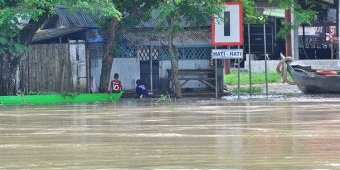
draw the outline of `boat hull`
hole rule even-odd
[[[71,94],[73,95],[67,94],[57,94],[35,95],[29,95],[7,96],[0,96],[0,104],[47,104],[68,103],[78,103],[97,102],[101,102],[116,101],[120,99],[123,93],[124,92],[119,92],[121,93],[89,93]]]
[[[314,72],[305,71],[301,69],[294,68],[295,65],[291,63],[287,63],[287,70],[290,74],[298,87],[303,93],[340,93],[340,75],[319,75]]]

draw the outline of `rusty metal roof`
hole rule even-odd
[[[150,30],[132,30],[124,32],[123,36],[127,44],[136,45],[148,45],[163,46],[168,44],[167,38],[166,35],[162,32],[157,32]],[[211,33],[210,29],[199,29],[195,30],[185,30],[179,33],[174,39],[174,45],[183,47],[188,46],[211,46]]]

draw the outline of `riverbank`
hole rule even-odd
[[[292,85],[281,83],[268,83],[268,94],[273,94],[271,95],[280,94],[300,94],[301,92],[296,85]],[[256,94],[266,94],[267,90],[266,88],[266,84],[254,84],[251,86],[255,87],[255,86],[261,88],[262,90],[262,92],[256,92]],[[232,85],[234,86],[227,86],[229,92],[230,91],[237,91],[237,85]],[[239,87],[249,88],[250,86],[248,85],[242,85]]]
[[[268,83],[268,94],[271,95],[286,95],[301,94],[300,90],[295,85],[291,85],[280,83]],[[215,98],[216,94],[214,90],[197,89],[193,90],[183,90],[182,93],[183,97],[208,97]],[[235,93],[237,90],[237,85],[226,85],[223,93],[219,93],[218,96],[219,97],[232,95],[237,95],[237,92]],[[261,88],[263,92],[257,92],[253,94],[266,94],[266,84],[254,84],[251,86],[256,86]],[[134,98],[135,92],[133,91],[125,91],[123,97],[121,98]],[[162,94],[163,96],[166,95],[156,91],[155,93],[154,91],[154,98],[160,98]],[[249,88],[249,85],[241,85],[241,87],[248,88]],[[175,96],[173,95],[175,94],[170,94],[171,97]]]

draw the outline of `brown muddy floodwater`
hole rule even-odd
[[[222,100],[206,99],[182,99],[175,102],[161,102],[157,103],[143,100],[123,99],[116,103],[103,103],[60,105],[0,106],[0,169],[51,170],[92,170],[131,169],[186,169],[267,170],[331,170],[340,169],[340,98],[336,96],[309,96],[305,97],[295,96],[286,97],[278,96],[242,97],[236,100],[234,96],[227,97]]]

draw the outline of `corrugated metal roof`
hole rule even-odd
[[[59,19],[58,15],[53,15],[47,19],[44,23],[41,29],[47,29],[56,28],[58,27]]]
[[[165,34],[161,32],[137,30],[133,31],[129,30],[131,31],[128,31],[124,32],[123,37],[127,44],[134,45],[148,45],[163,46],[168,44],[167,38]],[[211,46],[211,33],[210,29],[201,29],[199,30],[185,30],[179,33],[174,39],[174,45],[177,46]]]
[[[66,7],[61,6],[57,6],[56,9],[57,14],[59,17],[60,21],[65,27],[72,28],[76,27],[85,28],[99,28],[99,27],[96,23],[96,21],[98,18],[99,17],[93,14],[77,11],[72,11]]]
[[[212,16],[207,16],[209,15],[205,16],[204,16],[203,20],[199,23],[195,24],[191,21],[184,17],[182,17],[182,22],[185,28],[186,27],[198,27],[195,25],[203,26],[210,26],[211,24]],[[136,27],[137,28],[153,28],[157,27],[157,22],[159,14],[159,13],[154,12],[152,15],[151,19],[148,19],[150,20],[140,22]],[[165,20],[161,20],[162,24],[164,24],[164,27],[167,27],[169,25],[167,21]]]

